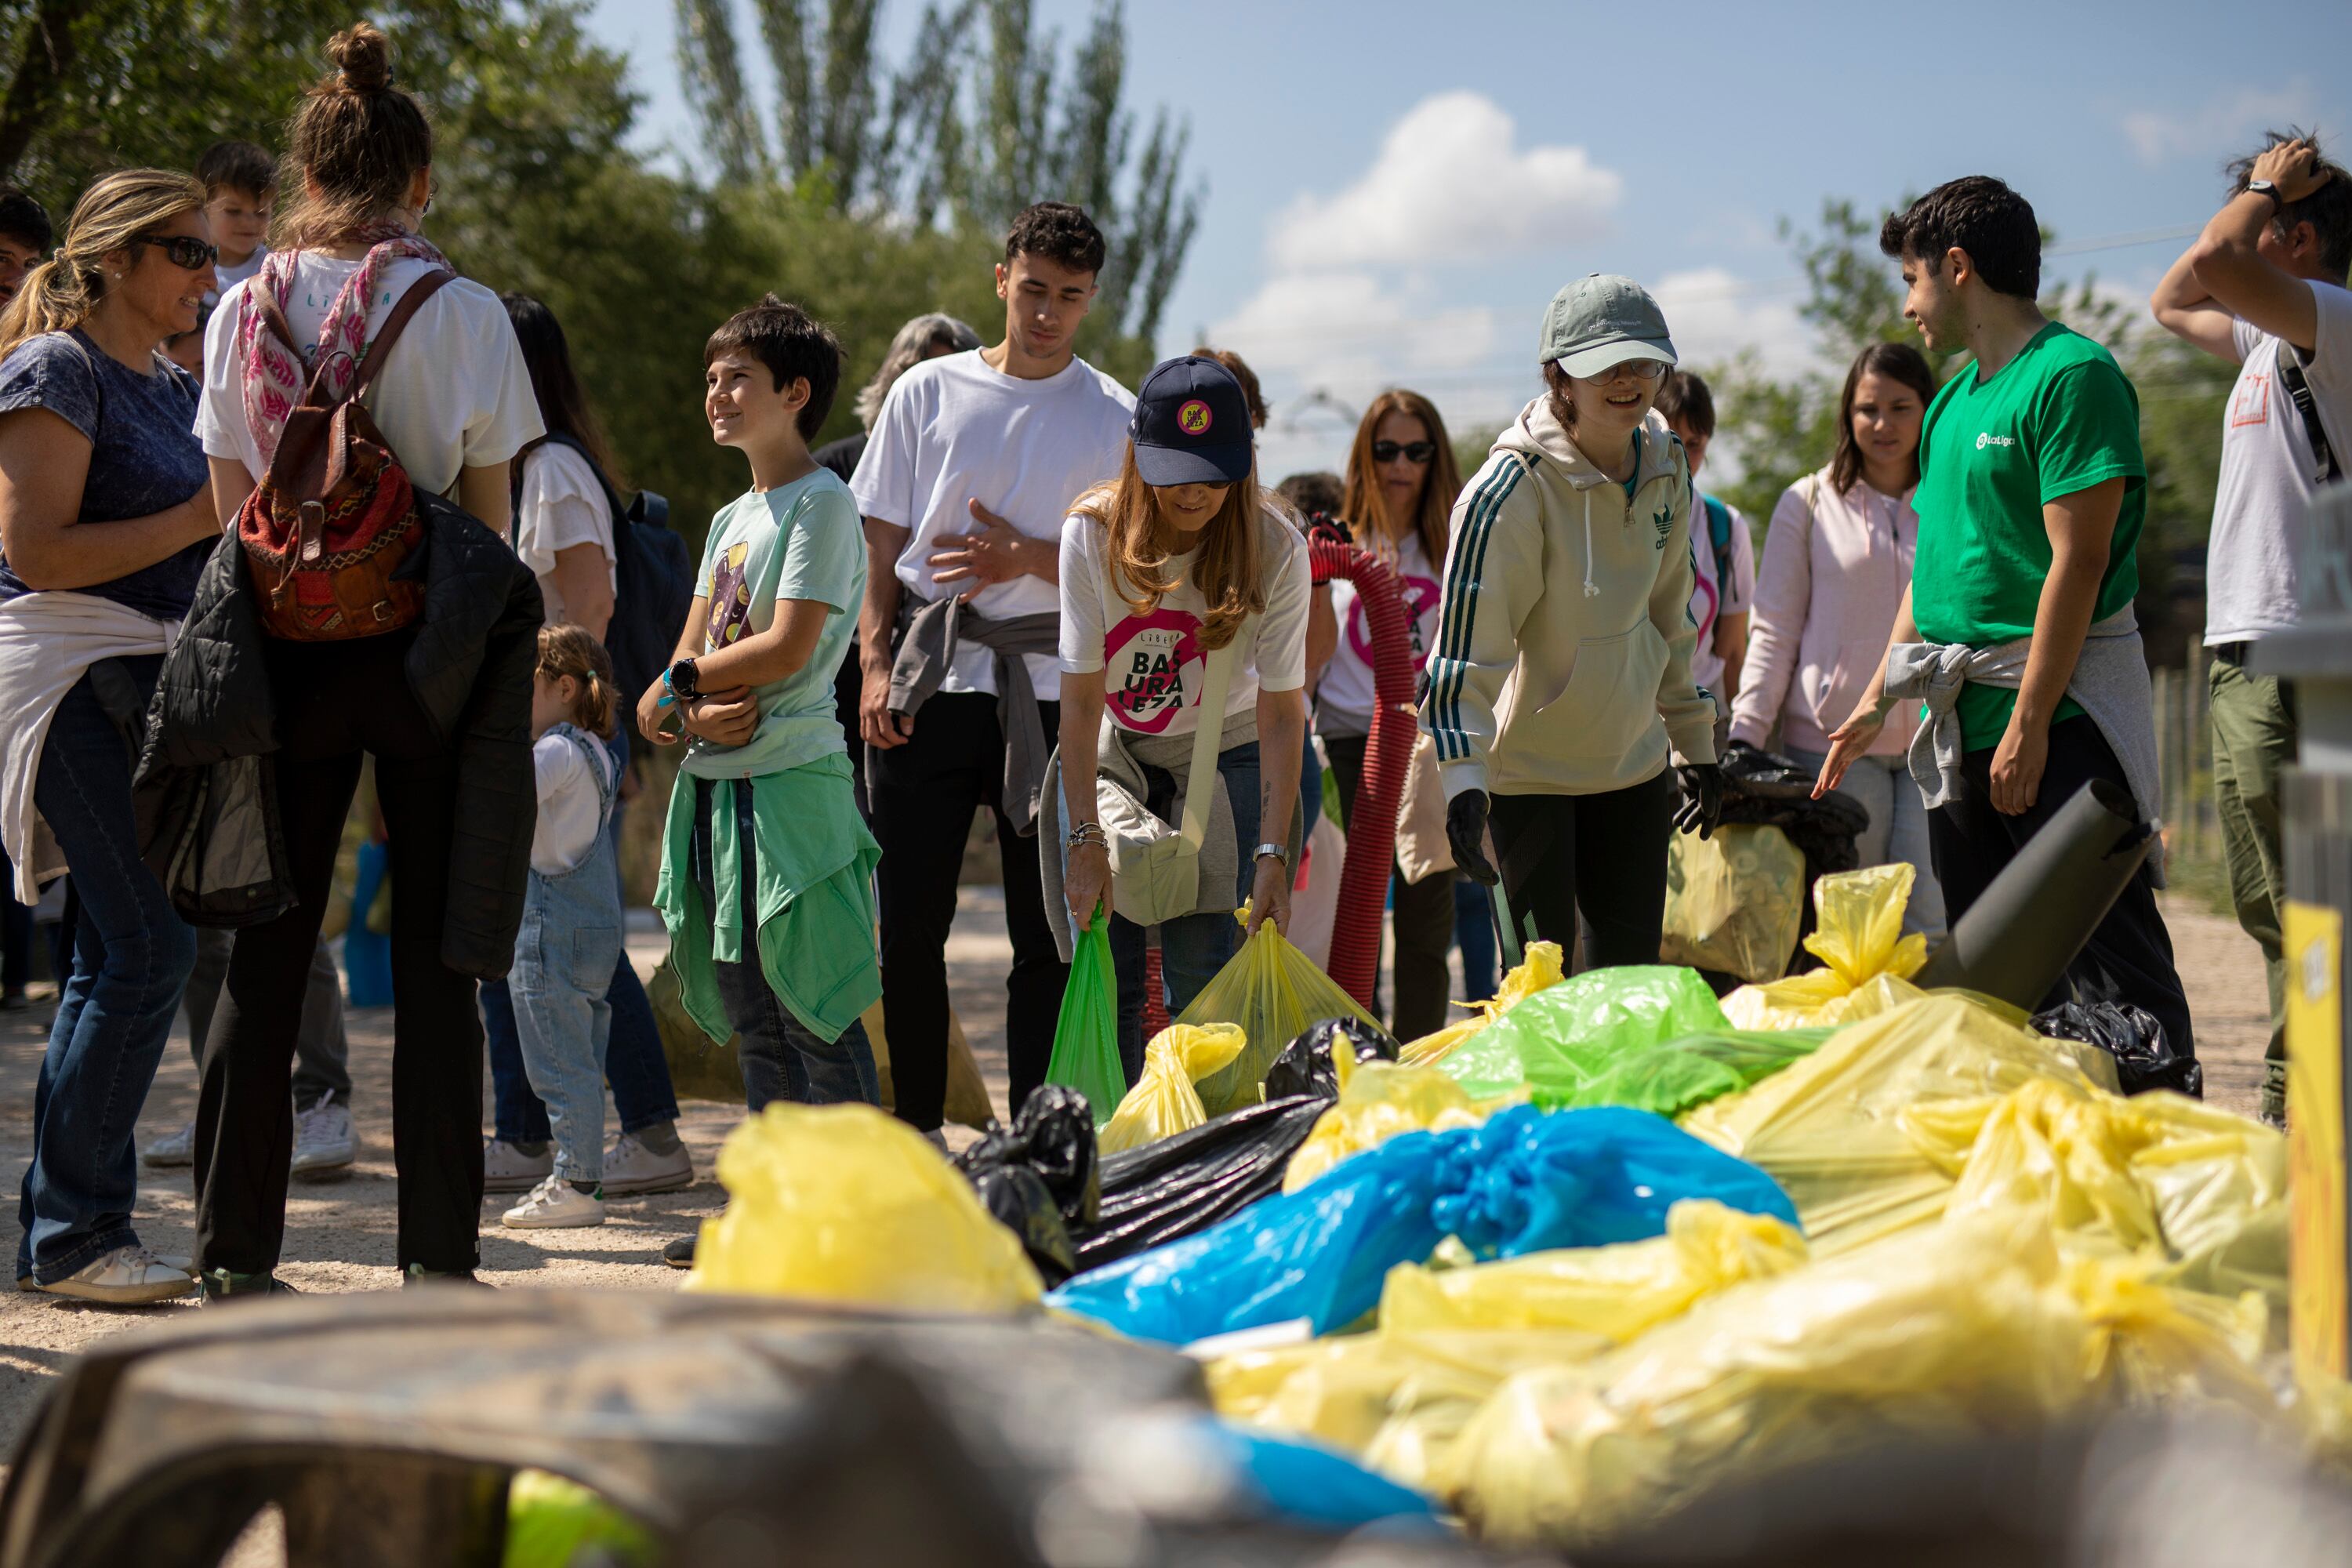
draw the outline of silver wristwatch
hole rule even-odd
[[[1281,860],[1286,867],[1288,862],[1287,849],[1286,845],[1268,842],[1258,845],[1254,852],[1253,860],[1261,859],[1270,856]]]
[[[2249,180],[2246,189],[2249,194],[2256,194],[2269,198],[2275,212],[2284,206],[2284,198],[2273,182],[2262,179]]]

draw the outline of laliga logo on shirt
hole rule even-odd
[[[1204,401],[1194,399],[1185,403],[1179,409],[1177,418],[1180,428],[1187,435],[1196,437],[1205,434],[1213,423],[1212,412]]]
[[[1988,433],[1979,433],[1976,442],[1977,450],[1981,451],[1991,446],[2012,447],[2018,444],[2014,437],[1998,436]]]

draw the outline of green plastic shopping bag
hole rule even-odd
[[[1069,977],[1057,1024],[1045,1082],[1076,1089],[1087,1097],[1098,1130],[1111,1119],[1129,1089],[1118,1048],[1116,981],[1108,937],[1108,919],[1097,907],[1095,916],[1075,942]]]

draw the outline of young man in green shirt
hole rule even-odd
[[[1934,867],[1955,922],[2042,824],[2095,778],[2131,793],[2143,817],[2157,816],[2152,705],[2144,654],[2131,612],[2146,487],[2136,392],[2105,348],[2045,317],[2037,305],[2041,237],[2031,205],[2000,181],[1975,175],[1941,185],[1884,225],[1881,249],[1900,262],[1908,294],[1905,310],[1932,350],[1969,350],[1972,361],[1945,384],[1927,412],[1921,437],[1915,574],[1883,660],[1855,714],[1832,735],[1822,787],[1834,787],[1848,763],[1868,749],[1896,694],[1925,694],[1927,671],[1964,676],[1956,695],[1936,695],[1913,753],[1915,776],[1927,793]],[[2175,1051],[2193,1056],[2191,1021],[2155,894],[2152,866],[2127,886],[2044,1005],[2074,997],[2136,1003],[2159,1019]]]

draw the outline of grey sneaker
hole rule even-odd
[[[149,1142],[141,1152],[142,1163],[152,1168],[188,1167],[192,1165],[194,1123],[192,1120],[176,1131]]]
[[[198,1278],[202,1304],[209,1306],[228,1299],[258,1296],[289,1295],[299,1293],[293,1286],[277,1278],[273,1272],[241,1274],[223,1268],[206,1271]]]
[[[485,1191],[488,1193],[527,1193],[552,1173],[552,1144],[544,1145],[537,1155],[528,1154],[516,1145],[493,1138],[487,1142],[485,1151]]]
[[[331,1091],[310,1109],[296,1111],[294,1144],[289,1171],[294,1177],[314,1181],[347,1173],[355,1160],[357,1145],[349,1109]]]
[[[142,1246],[127,1245],[109,1252],[69,1277],[35,1288],[42,1292],[110,1305],[145,1305],[188,1298],[194,1288],[186,1272],[158,1258]]]
[[[622,1133],[604,1150],[603,1187],[607,1198],[677,1190],[692,1185],[697,1177],[690,1156],[682,1142],[667,1154],[656,1152],[629,1133]]]

